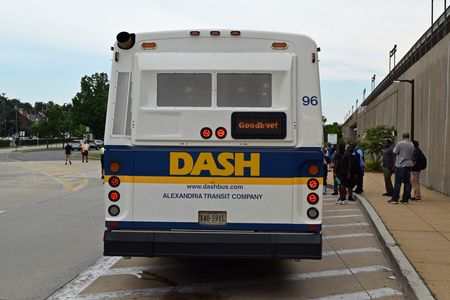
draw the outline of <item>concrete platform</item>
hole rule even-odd
[[[378,229],[387,247],[391,252],[399,267],[418,299],[450,299],[450,197],[444,195],[421,186],[422,202],[412,201],[408,205],[403,204],[393,205],[387,202],[391,197],[381,196],[385,192],[383,174],[379,173],[366,173],[364,177],[364,192],[356,197],[362,202]]]

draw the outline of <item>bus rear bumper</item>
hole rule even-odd
[[[234,233],[188,232],[179,232],[155,231],[151,232],[131,231],[104,231],[104,255],[109,256],[169,257],[206,257],[229,258],[292,258],[321,259],[322,253],[322,234],[309,233]]]

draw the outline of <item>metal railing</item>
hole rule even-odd
[[[361,106],[350,115],[345,121],[343,125],[347,124],[350,121],[358,114],[364,110],[359,108],[361,108],[366,106],[373,101],[395,81],[421,58],[450,32],[450,6],[446,10],[433,24],[418,40],[389,73],[376,87],[361,104]]]

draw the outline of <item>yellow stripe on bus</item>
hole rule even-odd
[[[310,177],[279,178],[251,177],[187,177],[165,176],[118,176],[123,183],[147,183],[170,184],[242,184],[265,185],[281,185],[306,184]],[[323,184],[323,178],[316,178],[320,184]],[[112,176],[105,176],[105,181],[107,181]]]

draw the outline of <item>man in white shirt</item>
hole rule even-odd
[[[406,205],[411,197],[411,184],[410,180],[411,170],[413,166],[413,161],[414,147],[412,143],[409,138],[409,133],[404,133],[402,141],[398,142],[392,152],[396,155],[395,160],[395,177],[394,192],[391,200],[387,201],[392,204],[398,204],[401,186],[402,182],[404,185],[404,190],[401,202]]]

